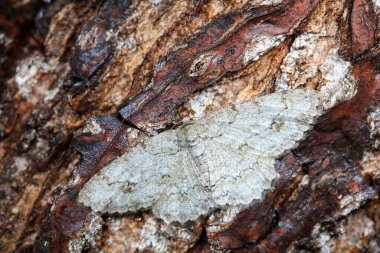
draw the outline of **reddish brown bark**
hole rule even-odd
[[[375,199],[365,206],[365,202],[377,197],[379,189],[375,144],[377,136],[376,113],[379,109],[380,59],[378,44],[378,7],[370,0],[285,0],[278,4],[254,6],[254,2],[228,0],[222,1],[128,1],[107,0],[89,3],[62,0],[49,4],[7,2],[8,6],[0,11],[0,27],[4,28],[4,40],[0,40],[1,81],[0,156],[0,252],[60,252],[79,251],[87,247],[94,252],[101,250],[119,252],[153,249],[107,243],[123,233],[114,229],[111,224],[117,217],[103,215],[106,221],[104,234],[92,244],[82,238],[88,234],[92,220],[91,210],[77,202],[78,193],[85,183],[109,162],[126,152],[142,138],[158,129],[162,131],[180,123],[183,117],[192,117],[188,102],[208,87],[221,87],[223,101],[205,108],[211,110],[235,101],[230,96],[250,97],[275,91],[275,81],[284,70],[281,64],[285,56],[295,48],[294,43],[303,33],[331,37],[339,47],[339,55],[352,65],[357,92],[354,98],[339,104],[319,119],[315,127],[294,151],[278,159],[276,168],[280,176],[274,183],[274,189],[266,194],[262,201],[242,211],[228,224],[222,224],[218,231],[209,232],[212,221],[223,220],[223,213],[215,212],[213,220],[208,217],[184,228],[194,232],[189,242],[173,235],[172,242],[161,242],[170,251],[181,252],[193,247],[192,252],[215,250],[232,250],[240,252],[283,252],[301,245],[312,250],[319,246],[314,231],[320,225],[324,229],[324,224],[349,224],[365,216],[373,222],[375,234],[379,232],[380,216],[376,211],[380,206]],[[255,60],[246,63],[245,54],[259,35],[273,36],[284,35],[284,41],[266,51]],[[120,218],[128,228],[127,240],[134,241],[152,215],[145,212],[134,221],[129,213]],[[336,253],[343,249],[366,251],[371,247],[359,249],[347,247],[338,235],[333,235],[337,242]],[[321,73],[317,73],[306,87],[321,90]],[[363,239],[363,245],[376,242],[380,245],[380,239],[374,236]],[[337,37],[331,36],[331,26],[335,21],[337,25]],[[365,163],[364,153],[372,153],[373,161]],[[167,225],[156,221],[160,230]],[[87,127],[75,133],[87,121]],[[75,248],[73,242],[84,243]],[[344,236],[355,238],[353,233]],[[81,155],[79,163],[76,151]],[[92,127],[94,121],[99,127]]]

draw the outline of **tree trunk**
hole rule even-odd
[[[380,120],[380,47],[380,2],[376,0],[129,0],[77,1],[64,0],[48,1],[6,1],[0,4],[0,78],[1,82],[0,127],[0,252],[331,252],[380,252],[380,158],[379,148]],[[164,222],[147,207],[144,211],[115,214],[96,212],[78,201],[78,195],[89,180],[111,162],[153,136],[185,125],[188,120],[196,122],[211,112],[273,93],[290,92],[296,89],[317,90],[323,112],[309,131],[275,162],[276,177],[260,198],[247,205],[221,207],[185,224]]]

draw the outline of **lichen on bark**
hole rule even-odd
[[[80,1],[19,1],[5,0],[0,6],[0,252],[64,252],[86,250],[92,252],[199,252],[232,250],[237,252],[336,251],[375,252],[379,244],[379,204],[375,197],[379,194],[378,114],[380,7],[378,0],[189,0],[133,1],[128,0]],[[190,224],[166,224],[148,211],[117,216],[93,214],[91,210],[78,202],[78,194],[85,184],[103,168],[158,132],[167,132],[190,120],[200,120],[212,112],[276,92],[280,87],[291,90],[312,89],[322,92],[326,112],[297,148],[276,160],[275,167],[278,177],[259,203],[252,203],[249,209],[239,206],[218,210]],[[322,242],[332,246],[327,249]]]

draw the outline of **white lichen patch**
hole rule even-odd
[[[232,206],[225,209],[216,211],[211,215],[207,221],[207,233],[217,233],[224,230],[234,221],[236,217],[241,211],[245,209],[244,206]]]
[[[137,252],[143,252],[148,249],[154,252],[173,252],[173,245],[170,245],[175,241],[178,248],[175,250],[178,252],[187,252],[188,248],[197,240],[194,237],[194,232],[189,229],[185,227],[165,224],[153,217],[149,217],[146,221],[143,226],[140,234],[140,238],[139,243],[137,246]]]
[[[280,92],[260,97],[250,101],[221,109],[198,121],[188,123],[174,130],[166,131],[148,139],[105,167],[84,186],[79,195],[79,201],[94,210],[104,213],[116,213],[135,212],[146,209],[151,209],[154,215],[168,223],[193,221],[215,209],[242,205],[249,206],[253,200],[261,200],[264,191],[271,189],[272,181],[277,175],[274,164],[277,158],[296,146],[322,112],[320,93],[312,90],[298,90],[290,92]]]
[[[207,108],[211,105],[215,107],[219,107],[221,102],[222,104],[222,98],[217,96],[219,95],[217,94],[222,94],[226,96],[228,96],[225,91],[224,87],[218,86],[214,86],[216,87],[211,87],[199,93],[199,95],[191,97],[188,102],[188,104],[194,115],[191,117],[194,119],[199,119],[205,116],[207,111]],[[224,98],[227,99],[229,98]]]
[[[149,0],[149,2],[156,5],[161,4],[162,0]]]
[[[356,93],[356,87],[354,78],[352,75],[351,63],[347,62],[342,59],[337,55],[329,55],[326,59],[324,63],[320,68],[322,75],[322,85],[320,89],[323,95],[324,101],[324,107],[327,109],[331,108],[340,102],[350,100]]]
[[[34,77],[37,73],[38,69],[36,64],[34,63],[32,58],[32,61],[29,63],[27,62],[24,64],[19,65],[16,70],[17,71],[16,76],[16,84],[18,85],[20,93],[25,96],[29,95],[30,91],[29,87],[31,82],[30,80],[34,78]]]
[[[255,6],[266,5],[276,5],[284,1],[282,0],[249,0],[249,3]]]
[[[348,252],[379,252],[376,250],[374,251],[368,250],[369,244],[369,240],[376,234],[375,223],[368,215],[365,210],[360,210],[352,214],[337,222],[333,229],[330,227],[319,224],[314,226],[311,239],[312,243],[320,248],[318,252],[327,253],[341,252],[341,249],[344,249]],[[290,251],[294,253],[299,251]]]
[[[48,102],[54,99],[54,98],[58,93],[60,89],[60,87],[56,87],[52,89],[46,91],[45,94],[44,101],[47,102]]]
[[[32,103],[36,103],[44,94],[46,90],[50,87],[52,83],[55,79],[55,77],[49,77],[48,75],[53,74],[57,69],[59,63],[58,59],[52,58],[48,62],[44,57],[35,55],[25,59],[19,63],[16,69],[15,82],[18,88],[18,93],[24,98]],[[42,77],[47,74],[46,78]]]
[[[380,180],[380,169],[379,171],[380,165],[380,154],[379,152],[375,152],[371,151],[366,151],[363,156],[363,160],[361,162],[360,172],[363,177],[366,178],[370,178],[374,181]]]
[[[320,232],[319,240],[318,240],[320,247],[321,253],[327,253],[334,252],[334,250],[336,246],[336,242],[333,240],[331,240],[331,236],[329,233],[325,232],[321,233]]]
[[[351,64],[338,56],[338,48],[333,37],[320,36],[319,34],[303,34],[296,38],[289,53],[285,58],[280,68],[281,72],[276,81],[276,86],[278,90],[287,90],[297,88],[301,86],[305,86],[315,88],[320,90],[322,94],[324,108],[328,109],[336,105],[337,103],[351,99],[356,94],[356,87],[352,73],[352,69]]]
[[[7,47],[12,43],[13,39],[10,37],[9,37],[4,33],[0,33],[0,45],[1,45],[6,48]]]
[[[379,148],[380,146],[380,109],[376,109],[376,110],[372,112],[369,116],[368,120],[371,128],[371,132],[370,136],[371,138],[374,142],[373,147],[375,148]]]
[[[177,253],[182,253],[186,252],[198,241],[202,231],[201,223],[195,224],[187,224],[183,226],[176,224],[167,224],[156,218],[151,215],[151,213],[145,212],[138,215],[125,215],[122,217],[113,217],[105,220],[107,229],[107,235],[102,240],[103,247],[102,248],[103,252],[123,253],[125,252],[132,253],[147,252],[164,253],[168,252]]]
[[[102,227],[103,221],[101,217],[93,213],[91,213],[86,221],[85,229],[80,230],[82,231],[82,232],[79,239],[69,241],[69,252],[72,253],[80,253],[84,250],[90,247],[94,247],[95,246],[97,237],[99,236],[102,230]]]
[[[48,154],[50,151],[50,147],[47,139],[38,137],[36,140],[36,142],[35,147],[37,152],[38,152],[35,157],[40,159],[41,160],[47,160]]]
[[[11,45],[13,41],[14,40],[10,37],[9,37],[4,33],[0,32],[0,46],[2,49],[2,50],[6,51]],[[3,64],[4,60],[5,62],[6,57],[0,57],[0,64]]]
[[[15,174],[19,174],[26,170],[30,164],[30,160],[25,157],[19,156],[15,156],[14,159],[13,165],[15,166],[16,170]]]
[[[244,64],[246,65],[250,62],[258,60],[261,55],[262,55],[272,48],[276,48],[279,44],[285,40],[286,36],[282,35],[274,36],[262,34],[260,34],[260,35],[254,38],[249,46],[245,52],[244,59]]]
[[[331,45],[331,40],[320,40],[319,36],[315,34],[304,34],[297,37],[294,42],[289,53],[285,58],[283,63],[280,67],[281,71],[281,75],[276,79],[276,85],[278,89],[287,90],[292,87],[296,88],[306,84],[308,80],[317,75],[319,68],[323,62],[327,55],[328,50]]]
[[[105,132],[105,131],[101,126],[95,117],[93,117],[86,121],[85,125],[83,127],[80,131],[78,131],[77,135],[92,135],[101,134]]]
[[[368,200],[368,193],[367,193],[357,192],[359,193],[350,194],[343,196],[341,196],[340,203],[340,209],[342,209],[340,213],[340,215],[344,216],[348,214],[354,210],[358,209],[364,202],[364,201]]]

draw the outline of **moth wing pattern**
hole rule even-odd
[[[200,120],[199,123],[205,130],[202,136],[214,142],[226,145],[260,157],[269,157],[276,158],[293,148],[304,136],[306,131],[310,130],[316,118],[322,114],[321,98],[318,92],[313,90],[300,89],[289,92],[278,92],[256,98],[255,100],[243,103],[234,107],[226,108],[225,113],[221,114],[217,111],[211,114],[210,116]]]
[[[274,159],[266,158],[261,158],[253,154],[247,153],[236,148],[215,142],[207,138],[199,138],[199,142],[191,144],[190,149],[196,153],[196,160],[198,165],[202,171],[207,171],[204,176],[208,183],[206,188],[211,196],[209,201],[213,208],[219,208],[231,205],[247,205],[251,203],[253,199],[260,199],[262,194],[262,188],[269,189],[272,181],[276,176],[276,172],[274,168]]]
[[[200,170],[206,172],[204,176],[209,182],[207,187],[210,192],[210,201],[214,207],[221,207],[231,205],[248,205],[255,199],[260,199],[264,189],[270,189],[272,180],[276,177],[276,172],[274,167],[275,159],[287,151],[295,147],[297,143],[304,137],[306,131],[310,129],[317,116],[322,112],[320,97],[317,92],[310,90],[297,90],[292,92],[280,92],[260,97],[252,101],[246,102],[234,107],[230,106],[215,112],[191,125],[178,131],[185,131],[189,148]]]
[[[178,164],[173,168],[171,177],[172,179],[167,184],[159,199],[153,204],[152,210],[155,216],[163,219],[166,223],[170,223],[176,221],[184,223],[190,220],[195,220],[199,218],[199,216],[208,214],[212,207],[209,201],[209,194],[205,187],[204,182],[193,159],[190,154],[186,149],[181,149],[177,157]]]
[[[317,116],[322,113],[321,100],[318,92],[310,90],[297,90],[290,92],[278,92],[233,106],[228,106],[212,113],[200,120],[187,124],[174,130],[169,130],[145,140],[143,144],[135,147],[103,169],[88,182],[81,191],[79,201],[97,211],[112,213],[133,212],[146,209],[152,209],[154,215],[168,223],[175,222],[185,223],[190,220],[197,220],[199,216],[208,214],[212,209],[233,205],[249,205],[253,200],[261,199],[263,193],[270,188],[273,180],[276,176],[275,159],[296,146],[313,124]]]
[[[82,203],[87,206],[91,206],[93,210],[108,213],[125,213],[127,210],[133,212],[150,208],[159,198],[172,178],[172,170],[178,161],[179,151],[177,140],[170,132],[166,132],[153,138],[148,139],[144,145],[139,145],[133,148],[128,152],[105,167],[88,182],[79,193],[79,198]],[[95,188],[99,190],[94,191]]]

